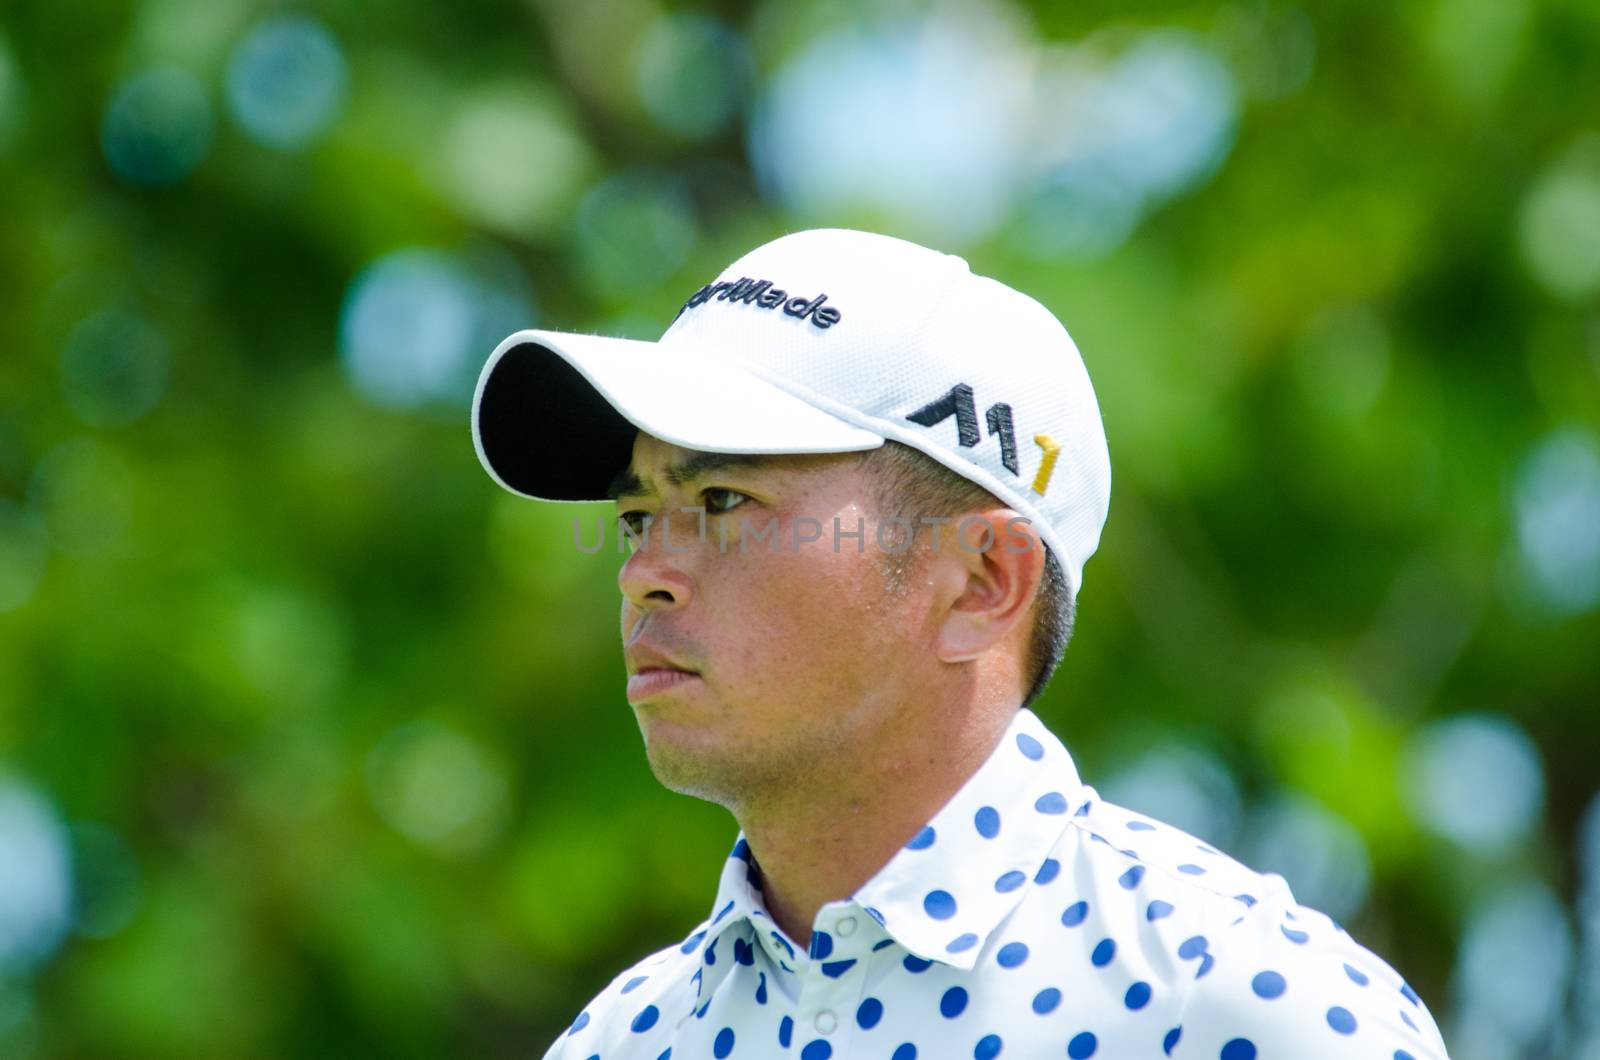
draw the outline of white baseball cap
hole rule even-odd
[[[965,260],[895,238],[851,230],[819,229],[785,235],[750,251],[689,299],[658,342],[543,330],[520,330],[498,344],[481,372],[473,404],[473,437],[479,459],[497,483],[522,496],[555,501],[604,501],[610,482],[629,465],[637,429],[691,450],[747,454],[833,453],[873,449],[890,439],[909,445],[985,488],[1029,520],[1058,560],[1075,595],[1081,586],[1082,566],[1097,546],[1109,506],[1110,465],[1098,404],[1078,349],[1062,325],[1039,302],[994,280],[973,274]]]

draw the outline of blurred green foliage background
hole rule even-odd
[[[624,699],[614,556],[578,554],[570,526],[605,509],[532,504],[498,490],[476,464],[466,420],[473,379],[497,339],[528,325],[656,337],[684,298],[749,247],[798,226],[870,227],[952,250],[1052,307],[1082,348],[1104,412],[1115,476],[1109,523],[1086,573],[1076,639],[1039,710],[1103,795],[1182,825],[1289,883],[1400,969],[1436,1012],[1457,1058],[1600,1056],[1600,8],[1585,0],[1428,0],[1419,4],[1111,3],[564,0],[278,4],[247,0],[13,0],[0,9],[0,1056],[537,1056],[610,976],[707,916],[732,819],[654,784]]]

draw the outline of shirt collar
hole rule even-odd
[[[1081,802],[1081,781],[1068,751],[1029,708],[1019,708],[992,753],[926,826],[851,898],[909,952],[970,971],[989,936],[1020,902],[1030,878],[1049,879],[1061,866],[1047,863],[1047,855],[1067,826],[1069,813]],[[741,830],[725,865],[704,941],[709,950],[729,927],[748,920],[760,938],[777,931],[760,898],[760,869]],[[782,950],[791,948],[779,931],[772,938]],[[713,948],[708,963],[714,965],[719,956]]]

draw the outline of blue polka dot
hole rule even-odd
[[[1255,1045],[1247,1039],[1241,1038],[1235,1038],[1226,1043],[1223,1047],[1220,1054],[1220,1060],[1253,1060],[1258,1055]]]
[[[974,1060],[991,1060],[1000,1054],[1002,1047],[1002,1039],[996,1034],[988,1034],[979,1040],[974,1050]]]
[[[1282,995],[1286,988],[1286,982],[1283,976],[1275,971],[1267,970],[1259,973],[1253,978],[1251,983],[1252,989],[1256,995],[1264,999],[1273,999]]]
[[[1402,983],[1400,990],[1401,994],[1407,998],[1412,1004],[1420,1007],[1421,1003],[1420,998],[1408,984]]]
[[[590,1014],[586,1011],[580,1013],[571,1025],[568,1032],[569,1036],[583,1029],[590,1021]]]
[[[669,1046],[656,1060],[669,1060],[671,1053],[671,1047]]]
[[[792,1017],[785,1015],[780,1024],[778,1036],[780,1044],[783,1048],[788,1048],[791,1043],[794,1023]]]
[[[1123,888],[1132,890],[1137,887],[1145,872],[1145,867],[1141,865],[1136,865],[1131,867],[1120,877],[1118,882]]]
[[[897,1048],[892,1056],[891,1060],[916,1060],[917,1054],[917,1049],[913,1043],[907,1042],[902,1044]]]
[[[1309,935],[1305,932],[1289,928],[1286,924],[1280,928],[1283,935],[1292,942],[1298,944],[1304,944],[1309,940]]]
[[[1057,815],[1065,813],[1067,808],[1067,801],[1060,792],[1052,791],[1038,797],[1035,803],[1035,808],[1038,812],[1049,815]]]
[[[959,986],[954,986],[947,989],[940,999],[940,1013],[947,1018],[954,1018],[960,1015],[967,1005],[968,995],[965,989]]]
[[[866,913],[881,925],[886,925],[885,917],[880,911],[873,907],[866,907]]]
[[[713,1045],[713,1052],[717,1060],[723,1060],[733,1051],[735,1036],[732,1027],[724,1027],[718,1032]]]
[[[1151,831],[1155,830],[1155,826],[1151,823],[1139,820],[1133,820],[1128,822],[1126,826],[1129,830],[1142,831]]]
[[[1171,1029],[1163,1039],[1163,1049],[1165,1054],[1170,1056],[1173,1049],[1179,1041],[1181,1037],[1181,1026]]]
[[[960,935],[947,944],[946,948],[947,952],[954,953],[964,952],[977,944],[979,938],[976,934],[968,932]]]
[[[874,944],[871,951],[876,952],[894,944],[895,940],[892,938],[886,938]]]
[[[1088,903],[1084,901],[1079,901],[1066,909],[1063,913],[1061,919],[1062,924],[1069,927],[1077,926],[1085,921],[1088,911]]]
[[[659,1009],[654,1005],[648,1005],[632,1020],[631,1029],[636,1033],[642,1033],[647,1031],[657,1023],[659,1016]]]
[[[1026,733],[1019,733],[1016,737],[1016,744],[1023,755],[1032,760],[1040,760],[1044,753],[1042,745],[1035,739]]]
[[[1160,900],[1153,900],[1147,907],[1146,916],[1148,921],[1153,921],[1168,916],[1174,911],[1174,907],[1170,903]]]
[[[997,810],[991,806],[984,806],[977,811],[974,818],[975,827],[981,836],[987,839],[991,839],[998,835],[1000,828],[1000,816]]]
[[[759,984],[755,996],[755,1000],[760,1004],[765,1005],[768,1000],[768,995],[766,981],[764,971],[759,973]]]
[[[828,1060],[832,1053],[832,1047],[826,1040],[816,1039],[807,1044],[801,1051],[802,1060]]]
[[[1347,963],[1343,966],[1348,977],[1356,984],[1362,986],[1368,985],[1370,979],[1362,972]]]
[[[1124,1000],[1125,1005],[1128,1009],[1136,1011],[1143,1008],[1149,1001],[1153,990],[1147,982],[1139,981],[1134,983],[1128,988]]]
[[[648,976],[638,976],[630,979],[621,989],[620,993],[629,993],[647,980]]]
[[[930,826],[924,826],[906,845],[906,849],[917,850],[925,849],[932,846],[936,839],[936,833],[934,828]]]
[[[908,954],[902,962],[907,971],[914,974],[925,971],[932,963],[932,961]]]
[[[994,886],[997,892],[1006,893],[1014,890],[1021,886],[1026,880],[1026,875],[1018,870],[1010,870],[997,879]]]
[[[1396,1050],[1393,1055],[1393,1060],[1416,1060],[1411,1054],[1404,1050]]]
[[[1034,882],[1041,885],[1050,883],[1056,878],[1060,870],[1060,863],[1056,859],[1046,858],[1035,875]]]
[[[728,903],[719,911],[713,919],[713,924],[717,923],[727,915],[734,908],[735,902],[730,899]]]
[[[1194,936],[1181,943],[1177,952],[1181,959],[1191,959],[1200,955],[1206,951],[1208,944],[1205,936]]]
[[[1098,943],[1091,956],[1091,963],[1097,967],[1103,967],[1114,958],[1116,946],[1114,941],[1108,937]]]
[[[863,1029],[870,1029],[880,1021],[883,1013],[883,1006],[881,1001],[874,997],[867,997],[859,1006],[856,1015],[857,1024]]]
[[[1346,1009],[1340,1006],[1332,1006],[1326,1013],[1327,1024],[1336,1032],[1345,1035],[1353,1034],[1357,1026],[1355,1016]]]
[[[854,958],[822,963],[821,970],[826,977],[837,979],[857,963]]]
[[[956,902],[953,896],[948,892],[941,889],[929,892],[924,899],[924,908],[927,915],[935,919],[944,920],[954,916],[956,911]]]
[[[696,1019],[704,1019],[710,1005],[711,1001],[708,997],[706,1001],[696,1013]]]
[[[1187,874],[1194,875],[1204,874],[1206,870],[1202,867],[1191,863],[1177,865],[1177,871]]]
[[[996,956],[997,963],[1003,967],[1009,968],[1016,967],[1025,962],[1029,954],[1028,946],[1019,941],[1014,941],[1002,946]]]
[[[702,930],[696,932],[686,939],[680,948],[680,951],[685,954],[691,953],[700,943],[704,939],[706,932]]]
[[[808,953],[811,958],[818,959],[826,958],[832,953],[833,945],[831,937],[827,932],[817,931],[812,936]]]
[[[1414,1031],[1418,1030],[1417,1026],[1408,1014],[1401,1010],[1399,1014],[1403,1022]]]
[[[1060,989],[1049,987],[1040,991],[1035,996],[1032,1002],[1032,1007],[1035,1012],[1041,1015],[1054,1011],[1060,1003],[1062,995]]]
[[[1242,893],[1234,896],[1235,899],[1242,902],[1248,907],[1252,907],[1257,903],[1257,899],[1253,896],[1247,893]]]
[[[1084,1031],[1073,1037],[1067,1047],[1067,1055],[1074,1060],[1085,1060],[1096,1052],[1097,1044],[1096,1036],[1092,1032]]]
[[[742,939],[734,939],[734,958],[736,963],[748,966],[752,966],[754,962],[754,946]]]

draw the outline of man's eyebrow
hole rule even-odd
[[[764,454],[696,452],[683,461],[667,467],[662,475],[671,485],[682,485],[714,472],[731,468],[758,468],[770,465],[770,458]],[[647,485],[630,467],[618,475],[608,487],[607,496],[613,501],[624,495],[641,495],[650,491]]]

